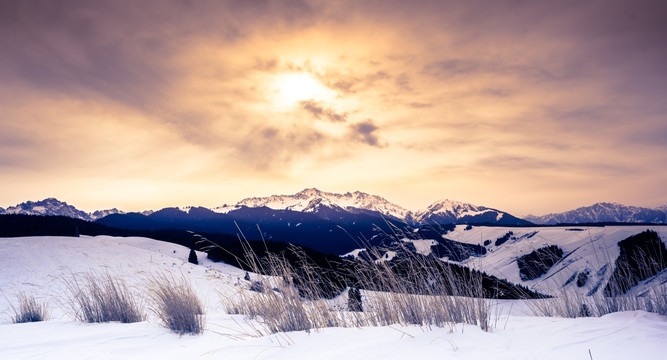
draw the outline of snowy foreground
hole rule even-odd
[[[102,236],[91,238],[40,237],[0,239],[0,359],[106,359],[145,358],[168,359],[217,358],[240,359],[358,359],[399,359],[427,357],[471,359],[662,359],[667,353],[667,317],[639,311],[612,314],[599,318],[562,319],[530,316],[524,301],[504,302],[495,305],[492,332],[484,332],[475,326],[458,324],[453,328],[430,328],[398,325],[376,328],[329,328],[316,331],[261,335],[262,323],[237,315],[227,315],[224,303],[239,292],[243,285],[243,271],[227,265],[208,261],[203,253],[199,253],[200,266],[187,263],[188,249],[177,245],[141,238],[118,238]],[[131,324],[110,323],[88,324],[74,321],[65,304],[66,292],[64,279],[91,270],[110,273],[123,278],[139,290],[151,274],[167,273],[182,274],[192,283],[206,307],[206,331],[200,336],[180,336],[163,327],[149,312],[147,321]],[[49,304],[51,319],[41,323],[12,324],[10,303],[15,301],[18,292],[30,292]]]

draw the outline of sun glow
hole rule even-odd
[[[278,76],[275,81],[275,92],[277,96],[277,102],[283,105],[291,106],[299,102],[308,100],[325,101],[332,100],[335,96],[335,92],[325,86],[310,74],[304,73],[291,73]]]

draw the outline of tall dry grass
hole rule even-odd
[[[388,325],[393,323],[422,325],[451,326],[460,322],[479,326],[486,331],[490,330],[490,302],[484,298],[481,272],[454,272],[453,268],[445,265],[441,260],[424,256],[402,249],[403,259],[397,263],[382,261],[362,262],[356,270],[359,287],[366,289],[376,289],[368,299],[366,306],[374,315],[374,325]],[[380,254],[371,247],[372,257],[379,258]]]
[[[38,322],[47,320],[49,317],[48,304],[38,302],[34,294],[28,294],[24,292],[21,292],[16,295],[18,304],[16,307],[9,302],[11,308],[14,314],[11,318],[12,323],[17,323]]]
[[[140,322],[146,318],[141,309],[140,297],[131,290],[122,278],[113,277],[108,273],[100,273],[90,272],[82,275],[74,275],[64,279],[69,293],[66,303],[77,320],[90,323],[109,322],[116,321],[124,323]]]
[[[406,257],[399,265],[384,261],[357,262],[349,274],[338,274],[340,278],[355,279],[348,286],[362,289],[364,311],[342,311],[331,305],[331,301],[326,300],[327,289],[336,288],[330,277],[322,275],[329,270],[311,266],[304,252],[292,248],[301,259],[297,269],[279,254],[271,254],[261,259],[251,251],[247,243],[244,263],[249,265],[256,274],[265,274],[257,280],[263,285],[254,287],[264,291],[249,291],[250,284],[235,297],[227,301],[227,312],[234,314],[242,314],[261,320],[270,333],[316,329],[327,327],[385,326],[394,324],[448,327],[452,328],[459,323],[475,324],[486,331],[490,330],[490,302],[483,298],[482,275],[471,271],[466,278],[454,273],[438,259],[432,259],[406,251]]]
[[[300,280],[299,288],[291,281],[297,277],[297,273],[292,265],[278,254],[271,254],[263,261],[250,254],[246,255],[255,257],[254,262],[257,266],[254,272],[266,271],[267,276],[259,276],[258,280],[248,282],[248,289],[240,292],[236,297],[227,301],[227,311],[232,314],[243,314],[253,318],[260,318],[269,333],[299,331],[329,327],[347,327],[354,322],[347,321],[352,315],[333,310],[325,300],[316,300],[322,298],[320,287],[314,285],[314,278],[306,276]],[[312,274],[314,269],[307,267],[300,269]]]
[[[178,334],[191,334],[195,335],[203,333],[205,326],[205,320],[203,308],[201,301],[194,291],[191,284],[182,276],[178,278],[170,274],[161,273],[153,276],[148,281],[149,296],[152,302],[152,310],[167,328]]]

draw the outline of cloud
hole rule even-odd
[[[473,186],[464,175],[496,172],[488,177],[511,179],[503,184],[546,189],[559,185],[554,174],[577,170],[583,182],[586,169],[596,170],[598,182],[607,176],[626,181],[641,167],[646,178],[664,179],[664,149],[666,145],[667,49],[664,45],[665,2],[584,1],[546,2],[520,1],[411,1],[387,0],[351,1],[131,0],[99,1],[61,0],[54,1],[0,0],[0,109],[0,165],[4,174],[22,169],[49,174],[32,178],[55,178],[47,170],[67,163],[73,178],[85,178],[92,172],[111,179],[146,170],[145,184],[162,181],[181,167],[198,174],[197,179],[219,179],[238,170],[239,184],[255,179],[289,178],[293,169],[359,168],[366,162],[395,162],[397,158],[419,169],[454,166],[465,171],[451,188]],[[306,71],[335,93],[333,97],[300,102],[294,107],[276,103],[273,82],[279,74]],[[357,175],[395,185],[396,174],[377,169]],[[428,191],[443,186],[438,179]],[[420,178],[409,183],[421,189]]]
[[[410,107],[418,109],[421,108],[428,108],[433,106],[433,104],[429,103],[415,102],[413,102],[409,104]]]
[[[347,113],[339,113],[335,111],[331,108],[326,107],[313,100],[307,100],[299,102],[300,107],[307,112],[317,119],[321,119],[328,120],[334,122],[347,122]]]
[[[351,130],[354,138],[368,145],[376,147],[383,147],[384,145],[380,144],[379,139],[376,133],[378,128],[371,119],[358,123],[349,125]]]
[[[345,73],[338,71],[329,71],[320,77],[323,82],[329,87],[345,94],[354,94],[368,89],[375,86],[383,81],[391,79],[391,75],[385,71],[381,70],[373,72],[360,74],[356,71],[350,69],[346,69]]]

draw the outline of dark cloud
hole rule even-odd
[[[408,105],[412,108],[418,108],[416,109],[423,108],[428,108],[433,106],[433,104],[429,103],[415,102],[413,102]]]
[[[328,72],[320,77],[320,80],[329,87],[345,94],[352,94],[377,86],[378,83],[382,81],[391,79],[391,75],[384,71],[376,71],[376,72],[365,74],[343,74],[339,72]]]
[[[642,156],[649,155],[645,153],[646,149],[658,148],[663,154],[663,159],[667,157],[667,122],[661,122],[655,121],[654,124],[650,124],[650,126],[640,126],[632,127],[626,131],[625,138],[626,140],[634,145],[640,145],[637,155]]]
[[[449,81],[453,80],[465,82],[479,78],[492,76],[495,77],[504,77],[510,79],[516,79],[524,82],[537,83],[560,81],[577,78],[585,73],[583,64],[576,64],[564,65],[556,61],[552,64],[542,64],[538,63],[529,65],[514,63],[515,59],[499,59],[486,61],[482,61],[473,59],[447,59],[445,60],[439,60],[426,64],[422,69],[422,73],[430,77],[436,78],[445,81]]]
[[[410,77],[407,73],[403,73],[396,77],[395,82],[396,86],[404,91],[408,92],[412,91],[412,88],[410,84]]]
[[[358,123],[349,125],[351,130],[354,138],[367,144],[368,145],[376,147],[380,147],[384,146],[380,144],[379,139],[376,133],[378,128],[371,119]]]
[[[101,96],[128,105],[152,111],[170,101],[163,93],[182,72],[173,61],[191,44],[203,40],[225,44],[233,43],[265,27],[305,26],[316,17],[313,8],[304,1],[184,1],[180,0],[162,1],[103,0],[99,1],[59,0],[49,1],[27,0],[7,0],[0,3],[0,81],[28,83],[42,90],[53,91],[79,97]],[[270,61],[262,65],[266,68],[272,65]],[[224,75],[224,69],[219,68],[220,75]]]
[[[446,74],[447,76],[464,75],[480,71],[481,66],[478,61],[472,60],[465,61],[467,60],[451,59],[453,60],[448,60],[438,61],[434,63],[426,65],[425,72],[432,73],[437,75],[442,74]]]
[[[477,164],[480,168],[497,169],[499,168],[504,169],[511,169],[514,171],[537,170],[554,169],[568,167],[568,165],[566,164],[544,159],[534,157],[526,156],[495,155],[486,157],[478,161]]]
[[[502,155],[493,155],[482,158],[474,164],[474,168],[481,169],[491,170],[496,173],[508,173],[508,170],[514,173],[528,173],[532,171],[551,171],[563,174],[577,174],[583,177],[596,177],[606,175],[620,176],[637,170],[637,166],[632,164],[623,163],[614,159],[603,159],[593,162],[587,159],[580,159],[568,157],[564,157],[555,159],[530,156]]]
[[[281,129],[271,127],[251,129],[237,139],[231,140],[233,147],[234,158],[240,163],[236,165],[266,172],[283,170],[285,166],[301,159],[304,155],[313,153],[334,140],[326,135],[314,129],[307,128]]]
[[[487,89],[482,89],[480,92],[481,95],[486,96],[496,97],[503,98],[511,96],[514,92],[515,91],[505,88],[485,88]]]
[[[107,2],[57,1],[8,1],[0,11],[9,20],[1,24],[0,41],[3,49],[1,57],[3,65],[0,69],[0,77],[8,81],[19,80],[44,90],[50,90],[80,97],[89,91],[120,102],[140,106],[145,105],[149,97],[159,96],[159,89],[166,85],[166,78],[160,74],[165,70],[160,60],[164,50],[166,38],[159,27],[156,33],[148,37],[141,36],[137,24],[131,24],[122,9]]]
[[[327,120],[333,122],[347,122],[347,113],[339,113],[330,108],[324,106],[313,100],[308,100],[306,101],[302,101],[298,104],[302,107],[301,108],[310,114],[317,119],[323,120]]]

